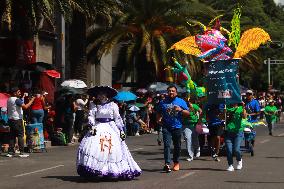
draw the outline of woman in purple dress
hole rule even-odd
[[[117,104],[109,100],[117,94],[116,90],[107,86],[96,86],[88,91],[90,95],[95,96],[100,103],[90,110],[89,115],[89,123],[92,128],[85,136],[80,143],[77,155],[77,171],[80,176],[86,177],[111,178],[130,180],[141,175],[141,169],[133,159],[125,142],[125,135],[123,131],[124,126],[119,111]]]

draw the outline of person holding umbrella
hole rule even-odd
[[[124,123],[119,113],[119,109],[116,103],[112,102],[111,99],[117,94],[116,90],[108,86],[97,86],[88,90],[89,95],[95,96],[98,101],[99,101],[89,113],[89,124],[92,129],[85,135],[80,144],[77,155],[77,172],[81,177],[100,178],[107,178],[127,180],[131,180],[137,177],[141,174],[141,169],[134,160],[125,142],[125,135],[123,131]]]

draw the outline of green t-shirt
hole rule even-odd
[[[189,125],[191,127],[195,127],[196,123],[197,123],[199,118],[197,112],[198,114],[198,110],[201,108],[196,104],[192,104],[193,108],[193,111],[192,109],[188,110],[190,111],[189,117],[185,117],[183,118],[183,122],[185,125]]]
[[[241,106],[237,106],[239,107],[227,108],[227,114],[229,115],[228,117],[226,129],[227,131],[237,133],[244,130],[244,124],[243,126],[242,121],[243,107]]]
[[[276,114],[277,108],[278,107],[274,106],[267,105],[265,108],[264,113],[265,111],[266,121],[269,123],[276,122],[277,119]]]

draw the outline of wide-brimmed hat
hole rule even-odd
[[[112,98],[117,95],[118,91],[117,93],[117,90],[109,86],[95,86],[95,87],[88,89],[88,94],[92,96],[96,96],[101,93],[106,94],[106,95],[108,98]]]

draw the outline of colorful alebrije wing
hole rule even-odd
[[[201,53],[201,52],[197,45],[195,41],[195,36],[190,36],[188,37],[187,37],[179,41],[173,45],[171,47],[168,51],[173,49],[177,50],[181,50],[186,54],[192,55],[196,56]]]
[[[233,45],[236,49],[238,45],[240,40],[241,32],[240,22],[241,12],[241,8],[239,7],[235,9],[234,12],[233,18],[231,22],[231,28],[232,30],[230,34],[229,32],[229,40],[228,42],[229,46]]]
[[[234,58],[241,58],[243,57],[250,52],[250,51],[255,50],[262,44],[267,43],[265,42],[271,41],[269,34],[262,29],[260,28],[253,28],[248,30],[243,33],[236,51],[234,55]]]

